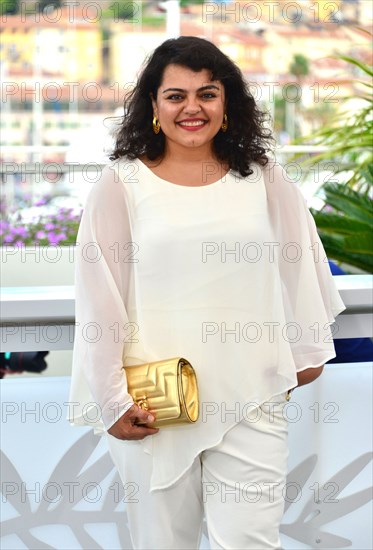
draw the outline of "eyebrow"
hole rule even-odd
[[[198,88],[197,92],[203,91],[211,89],[215,89],[219,91],[220,91],[219,87],[218,87],[214,85],[208,85]],[[170,91],[185,92],[187,91],[180,88],[169,88],[165,90],[161,93],[165,93]]]

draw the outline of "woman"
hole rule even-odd
[[[211,548],[279,549],[279,527],[283,511],[287,453],[287,421],[283,410],[292,388],[312,381],[320,375],[325,362],[335,356],[329,326],[344,306],[335,287],[315,225],[299,189],[287,180],[285,171],[267,157],[271,136],[237,66],[209,41],[191,36],[164,41],[149,59],[128,102],[111,161],[89,195],[78,234],[79,251],[76,262],[76,316],[79,323],[75,339],[71,401],[78,403],[70,420],[76,424],[93,424],[105,430],[110,452],[124,484],[134,482],[138,492],[126,503],[133,548],[199,548],[203,515],[205,513]],[[156,429],[148,425],[154,419],[135,404],[128,392],[122,364],[129,366],[174,357],[187,357],[196,371],[200,397],[200,419],[195,423]]]

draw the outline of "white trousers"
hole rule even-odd
[[[195,459],[189,470],[173,486],[149,493],[152,457],[144,452],[139,441],[122,441],[108,434],[109,451],[124,485],[129,481],[137,483],[136,502],[127,502],[127,514],[133,548],[141,550],[149,549],[154,550],[198,549],[200,545],[203,518],[205,514],[211,549],[258,550],[280,549],[279,527],[283,514],[288,452],[287,435],[287,420],[283,408],[286,402],[284,394],[280,394],[259,407],[261,411],[256,410],[228,431],[219,444],[203,451]]]

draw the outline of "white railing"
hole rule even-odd
[[[98,155],[89,160],[79,158],[79,151],[73,151],[70,146],[2,146],[3,161],[0,165],[1,194],[5,197],[6,203],[14,208],[26,192],[34,200],[41,194],[52,194],[56,196],[74,197],[78,203],[84,204],[87,195],[91,187],[99,176],[105,162],[109,162],[109,151],[103,148]],[[292,160],[295,155],[310,156],[328,151],[328,147],[319,145],[284,145],[276,148],[275,153],[276,161],[284,166],[289,179],[301,187],[310,207],[318,209],[323,205],[322,198],[315,196],[318,190],[327,180],[339,181],[340,176],[334,172],[342,166],[330,160],[314,165],[304,166],[299,160]],[[43,162],[44,158],[53,158],[54,153],[60,160],[56,162]]]
[[[2,154],[5,159],[8,159],[11,154],[18,153],[32,155],[44,155],[52,153],[67,154],[67,153],[72,154],[73,152],[71,146],[41,146],[31,145],[23,146],[5,145],[1,147]],[[319,145],[306,145],[302,144],[300,145],[284,145],[276,147],[276,153],[287,155],[290,155],[298,153],[315,154],[321,153],[327,151],[330,147]],[[0,165],[0,173],[4,172],[4,164],[9,161],[7,160]],[[104,154],[108,151],[103,150],[102,153]]]
[[[23,287],[17,288],[11,287],[3,288],[0,300],[1,310],[1,321],[0,325],[1,339],[1,351],[40,351],[67,350],[72,349],[74,340],[75,320],[74,286],[47,286],[45,287]],[[342,299],[346,306],[346,310],[337,317],[335,325],[332,329],[334,338],[348,338],[371,337],[373,324],[373,278],[369,275],[342,275],[333,277]]]

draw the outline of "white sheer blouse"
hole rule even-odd
[[[167,487],[179,479],[201,451],[219,443],[227,431],[243,418],[251,404],[259,404],[297,385],[296,371],[319,366],[336,356],[330,326],[345,307],[336,288],[315,224],[302,194],[295,184],[289,181],[283,168],[273,161],[263,168],[256,164],[252,166],[254,173],[245,178],[233,171],[214,183],[197,187],[178,185],[159,178],[139,160],[120,159],[106,166],[88,196],[77,237],[75,280],[76,302],[76,323],[70,396],[69,421],[76,425],[92,425],[98,431],[108,429],[133,403],[127,389],[123,366],[180,356],[188,359],[196,371],[200,397],[200,418],[195,424],[166,427],[140,441],[144,451],[153,457],[151,490]]]

